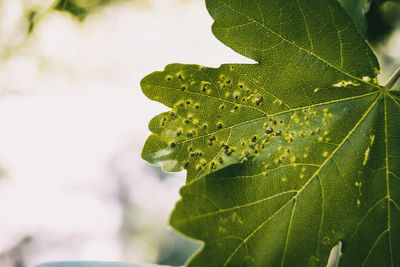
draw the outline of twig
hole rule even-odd
[[[400,77],[400,66],[393,75],[386,83],[384,86],[387,90],[394,90],[392,89],[395,84],[396,84]]]

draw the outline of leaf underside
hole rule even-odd
[[[213,33],[221,41],[239,53],[255,60],[259,64],[225,64],[216,69],[194,65],[170,64],[163,71],[150,74],[141,81],[143,92],[150,98],[171,107],[171,111],[156,116],[148,125],[152,132],[143,149],[142,157],[151,163],[161,165],[166,172],[187,169],[187,183],[181,190],[182,199],[178,202],[170,220],[171,226],[188,236],[205,242],[203,249],[187,263],[191,266],[326,266],[331,249],[341,240],[343,244],[339,266],[400,266],[400,96],[387,91],[377,84],[376,76],[379,70],[378,60],[336,0],[208,0],[207,7],[214,20]]]
[[[34,266],[37,267],[162,267],[161,265],[145,264],[129,264],[114,262],[105,262],[85,261],[79,261],[71,262],[73,261],[69,262],[55,262],[45,263],[38,265]],[[162,265],[166,267],[168,266]]]

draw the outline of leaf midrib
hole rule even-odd
[[[388,236],[390,258],[391,266],[393,266],[393,254],[391,240],[390,235],[391,237],[390,213],[390,202],[394,203],[394,205],[400,209],[395,201],[391,198],[390,194],[390,190],[389,173],[399,178],[395,174],[390,171],[389,166],[388,143],[389,136],[388,133],[387,102],[387,98],[390,97],[396,105],[400,108],[399,102],[387,91],[385,91],[384,100],[384,121],[385,127],[384,125],[385,141],[385,165],[386,173],[385,171],[386,185],[386,196],[381,199],[375,203],[373,207],[371,207],[363,218],[357,226],[358,227],[366,217],[373,208],[380,202],[385,199],[387,199],[387,210],[388,208],[387,215],[388,213],[387,220],[387,228],[380,234],[371,247],[363,261],[362,266],[364,266],[368,259],[371,253],[385,233],[388,233],[389,237]]]
[[[391,242],[390,233],[391,233],[390,228],[390,203],[391,199],[389,187],[390,187],[389,182],[389,169],[388,148],[388,129],[387,108],[387,95],[385,95],[384,98],[384,112],[385,130],[384,128],[385,134],[385,149],[386,179],[386,188],[387,204],[388,208],[387,225],[387,229],[389,237],[388,239],[389,241],[389,248],[390,256],[391,266],[393,266],[393,255]],[[367,256],[365,260],[367,260],[368,256]]]

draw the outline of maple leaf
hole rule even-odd
[[[396,266],[400,264],[400,139],[400,93],[377,84],[379,65],[371,49],[337,1],[333,0],[236,0],[207,0],[207,7],[214,20],[213,33],[219,40],[239,53],[255,60],[259,64],[227,64],[217,68],[208,68],[195,65],[173,64],[167,66],[164,71],[151,74],[141,81],[143,92],[150,98],[171,107],[171,111],[156,116],[150,123],[152,134],[147,140],[142,153],[143,158],[167,171],[187,170],[187,183],[181,190],[182,200],[178,202],[170,220],[171,225],[181,233],[206,243],[201,251],[188,262],[192,266],[326,266],[331,252],[335,250],[341,266]]]

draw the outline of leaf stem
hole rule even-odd
[[[399,67],[389,80],[388,80],[384,86],[387,90],[394,90],[392,89],[395,84],[396,84],[400,77],[400,67]]]

